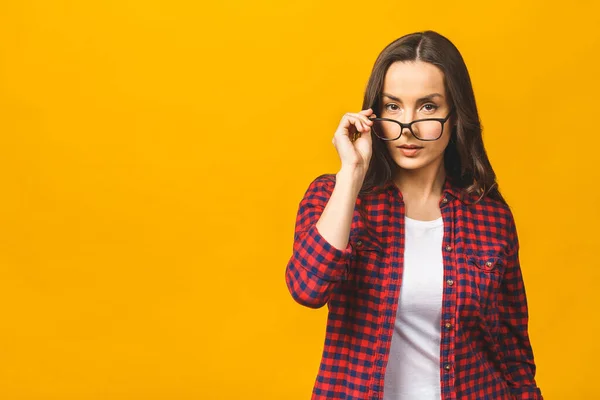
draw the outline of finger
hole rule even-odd
[[[351,141],[355,132],[369,132],[372,124],[365,115],[363,115],[356,113],[346,113],[343,118],[341,124],[340,123],[342,129],[337,131],[335,135],[346,135]]]
[[[372,125],[372,121],[368,120],[368,118],[364,117],[362,118],[361,119],[361,123],[364,129],[363,128],[363,132],[365,132],[369,131]]]
[[[365,125],[369,126],[372,125],[372,121],[368,120],[371,116],[371,109],[367,110],[364,110],[358,113],[357,116],[359,118],[363,121]]]
[[[360,119],[356,117],[352,117],[352,124],[354,127],[356,131],[360,131],[362,128],[361,124]]]
[[[346,113],[343,117],[341,123],[340,122],[341,127],[345,129],[345,130],[349,130],[354,123],[355,117],[350,113]]]
[[[348,134],[352,134],[352,128],[359,131],[362,129],[360,121],[360,119],[354,115],[350,114],[347,114],[346,119],[347,117],[347,122],[345,125],[346,131],[347,129]]]
[[[363,132],[369,130],[371,123],[366,116],[359,114],[352,114],[355,119],[355,126],[358,131]]]
[[[360,133],[363,133],[369,130],[367,123],[363,119],[359,119],[358,122],[358,123],[360,126],[360,128],[358,129]]]
[[[369,119],[375,117],[375,114],[372,109],[369,108],[369,109],[359,112],[359,114],[365,121],[369,121],[366,123],[370,124],[372,121]]]

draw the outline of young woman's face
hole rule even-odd
[[[414,62],[396,62],[389,67],[385,77],[382,98],[382,108],[378,117],[389,118],[405,123],[424,118],[445,118],[451,110],[445,92],[443,72],[437,67],[432,64],[420,61]],[[410,170],[415,170],[434,165],[439,166],[443,161],[444,150],[448,144],[451,134],[451,125],[452,117],[446,121],[442,129],[442,124],[438,122],[421,123],[412,126],[416,135],[432,138],[436,136],[436,131],[442,130],[442,136],[437,141],[420,141],[406,128],[402,130],[402,135],[398,139],[385,142],[392,157],[400,168]],[[384,124],[380,129],[393,137],[394,133],[401,128],[396,124]],[[401,146],[419,146],[417,150],[402,149]]]

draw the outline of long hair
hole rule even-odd
[[[434,31],[425,31],[402,36],[385,47],[376,60],[365,91],[362,109],[372,108],[377,115],[381,115],[382,108],[381,95],[387,70],[394,62],[413,61],[428,62],[438,67],[443,72],[445,88],[450,103],[455,109],[450,140],[444,154],[444,164],[447,175],[455,185],[461,188],[466,197],[475,197],[477,203],[486,196],[506,203],[498,188],[496,177],[483,144],[482,131],[474,94],[468,70],[460,53],[451,41]],[[392,177],[398,167],[390,155],[383,141],[373,138],[373,153],[361,191],[369,191],[388,182]]]

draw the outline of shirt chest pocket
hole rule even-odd
[[[472,255],[467,257],[467,262],[469,279],[466,281],[470,283],[464,290],[471,293],[472,297],[478,304],[476,304],[485,315],[493,315],[497,304],[498,293],[502,279],[505,264],[504,259],[496,255]]]
[[[350,242],[353,248],[353,252],[349,267],[348,280],[351,287],[357,290],[372,289],[377,290],[381,290],[383,269],[383,247],[377,239],[370,235],[362,233],[350,237]]]
[[[467,258],[468,264],[477,268],[481,273],[501,274],[503,267],[504,263],[502,258],[496,256],[490,255],[480,255],[476,256],[472,255]]]

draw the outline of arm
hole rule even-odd
[[[511,241],[511,248],[507,257],[507,263],[498,299],[498,306],[500,314],[500,347],[507,370],[505,378],[515,399],[520,400],[532,399],[539,400],[543,398],[540,389],[536,386],[535,375],[536,368],[528,333],[528,310],[525,289],[519,259],[519,242],[512,214],[509,212],[509,225]]]
[[[355,178],[352,174],[339,171],[335,184],[322,177],[314,179],[300,203],[296,221],[293,252],[286,269],[286,284],[293,298],[300,304],[313,308],[319,308],[326,304],[336,284],[346,278],[348,265],[353,250],[349,242],[349,235],[354,209],[362,178]]]

